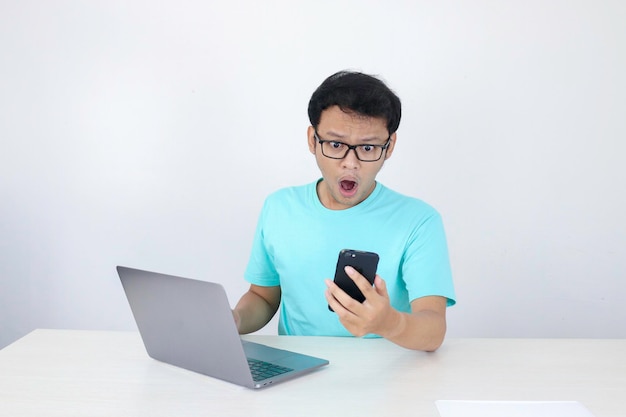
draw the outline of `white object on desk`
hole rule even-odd
[[[455,401],[441,400],[436,402],[437,407],[441,417],[594,417],[583,405],[575,401]]]

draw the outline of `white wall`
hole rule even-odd
[[[114,268],[121,264],[224,283],[233,304],[247,286],[242,278],[259,209],[266,195],[279,187],[313,181],[319,173],[306,147],[306,108],[311,92],[330,74],[345,67],[381,75],[402,98],[404,112],[396,152],[378,178],[388,186],[430,202],[440,210],[446,224],[459,301],[449,312],[449,337],[626,337],[626,305],[623,301],[626,244],[624,142],[626,130],[626,5],[624,1],[376,1],[372,0],[288,1],[7,1],[0,5],[0,348],[35,328],[134,329],[134,325]]]

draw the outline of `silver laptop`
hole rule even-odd
[[[157,360],[249,388],[262,388],[294,377],[328,364],[327,360],[296,353],[242,340],[238,334],[226,293],[220,284],[145,271],[118,265],[117,270],[148,355]]]

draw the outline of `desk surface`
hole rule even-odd
[[[256,416],[405,416],[438,417],[435,400],[573,400],[581,402],[597,417],[626,416],[626,340],[564,339],[450,339],[435,353],[408,351],[382,339],[262,336],[245,336],[246,339],[329,359],[330,365],[308,375],[261,390],[251,390],[158,362],[148,357],[137,332],[125,332],[52,330],[37,330],[0,351],[0,416],[7,416]]]

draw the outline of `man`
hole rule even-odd
[[[400,99],[381,81],[366,74],[343,71],[328,77],[312,95],[308,111],[311,124],[307,132],[308,147],[316,159],[323,178],[311,184],[279,190],[267,198],[260,216],[245,277],[251,285],[232,312],[241,334],[256,331],[268,323],[281,305],[278,333],[292,335],[361,336],[380,336],[409,349],[434,351],[442,344],[446,330],[446,307],[455,304],[446,240],[440,216],[434,209],[422,201],[396,193],[375,180],[385,161],[394,153],[401,113]],[[365,296],[363,304],[351,298],[331,280],[339,252],[344,248],[375,252],[381,256],[373,286],[350,266],[345,270]]]

